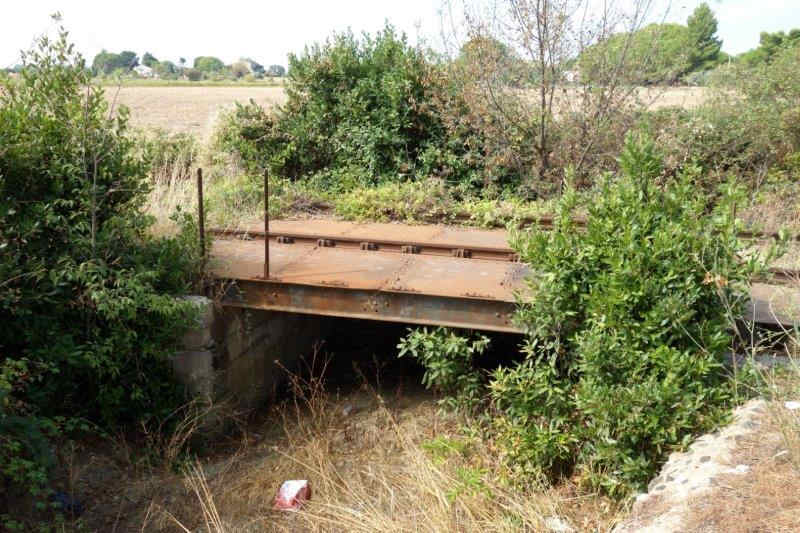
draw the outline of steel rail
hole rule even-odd
[[[270,241],[288,244],[312,244],[320,246],[369,251],[378,251],[467,258],[494,261],[515,262],[520,259],[513,249],[506,247],[491,247],[470,245],[469,247],[453,244],[423,241],[404,241],[372,238],[368,239],[348,236],[315,234],[269,232]],[[206,231],[214,235],[225,237],[264,239],[265,231],[232,230],[212,228]],[[777,281],[786,282],[800,282],[800,270],[776,267],[768,268],[769,275]]]
[[[381,239],[334,235],[295,233],[269,232],[270,241],[285,244],[303,243],[326,247],[332,247],[370,251],[378,251],[443,256],[499,261],[518,261],[518,255],[511,248],[503,247],[492,247],[472,245],[466,247],[462,245],[424,241]],[[214,229],[208,229],[209,233],[219,236],[226,237],[250,238],[265,239],[265,231]]]

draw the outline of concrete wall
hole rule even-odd
[[[295,372],[301,357],[311,357],[316,343],[325,336],[330,326],[330,321],[321,317],[228,307],[215,309],[211,301],[203,297],[193,296],[188,298],[199,306],[201,316],[196,326],[186,334],[183,340],[184,350],[174,355],[172,362],[176,375],[191,394],[216,399],[231,399],[237,405],[243,407],[256,407],[274,399],[276,391],[287,378],[286,369]]]
[[[213,335],[218,344],[215,368],[218,375],[217,383],[221,393],[232,396],[239,405],[253,407],[275,398],[276,389],[287,380],[287,370],[293,372],[297,370],[300,359],[313,354],[315,344],[326,335],[328,322],[324,317],[235,308],[223,309],[214,322]]]

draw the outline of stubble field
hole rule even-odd
[[[283,87],[231,86],[124,86],[106,88],[107,99],[116,104],[123,104],[131,110],[131,126],[138,128],[156,128],[171,132],[191,133],[205,139],[212,131],[216,120],[222,110],[234,107],[235,102],[246,103],[251,99],[265,107],[283,103],[286,97]],[[676,87],[672,88],[643,88],[638,90],[640,98],[652,108],[675,106],[689,108],[700,105],[708,96],[707,89],[692,87]]]
[[[131,125],[136,128],[156,128],[171,132],[192,133],[202,138],[207,136],[212,132],[215,121],[222,110],[234,107],[235,102],[246,103],[251,99],[263,106],[267,107],[282,103],[286,97],[282,87],[232,87],[200,86],[196,87],[174,86],[124,86],[105,88],[107,99],[114,105],[122,104],[129,108]]]

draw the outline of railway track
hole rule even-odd
[[[352,229],[342,232],[327,232],[315,230],[311,227],[311,231],[298,231],[295,227],[280,228],[280,221],[274,221],[273,225],[279,226],[275,231],[269,231],[269,240],[278,244],[293,244],[310,245],[351,250],[388,252],[507,262],[517,262],[520,258],[515,251],[506,245],[498,246],[495,239],[487,239],[495,244],[481,243],[481,235],[498,233],[493,231],[477,230],[468,230],[478,237],[467,242],[460,242],[457,238],[453,240],[446,240],[434,238],[416,238],[413,233],[407,238],[383,238],[374,232],[360,235]],[[265,231],[257,229],[247,229],[237,230],[213,228],[208,232],[216,237],[249,240],[265,240]],[[792,268],[771,267],[766,280],[781,283],[800,282],[800,270]],[[756,241],[767,241],[779,238],[777,233],[741,232],[739,237]],[[539,224],[544,227],[552,227],[552,219],[544,218],[529,222]],[[386,223],[387,227],[396,225]],[[586,224],[581,221],[580,226]]]

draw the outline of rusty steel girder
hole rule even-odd
[[[430,325],[511,333],[523,332],[512,322],[515,305],[511,302],[473,298],[457,298],[407,292],[354,289],[343,287],[294,284],[271,280],[238,280],[228,287],[223,301],[223,305],[285,312],[424,325]]]

